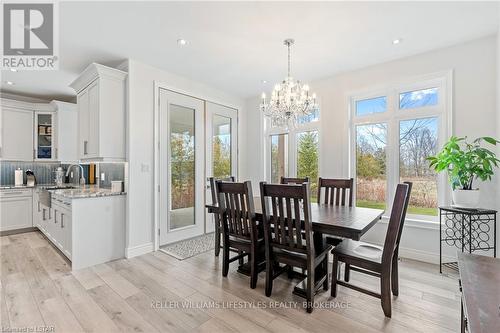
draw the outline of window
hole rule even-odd
[[[356,101],[356,115],[361,116],[376,113],[381,113],[386,111],[387,107],[387,102],[385,96],[378,97]]]
[[[277,135],[271,135],[271,183],[279,183],[281,177],[286,177],[288,174],[288,134],[279,134]]]
[[[266,177],[269,182],[275,183],[279,183],[281,177],[310,177],[311,199],[316,201],[317,187],[317,182],[319,175],[319,158],[320,154],[319,135],[320,137],[319,128],[320,113],[319,110],[309,115],[298,117],[297,125],[293,128],[286,128],[273,125],[268,119],[264,118],[265,133],[266,141]]]
[[[297,134],[297,177],[301,178],[310,177],[310,185],[312,200],[316,200],[318,180],[319,141],[318,130],[303,132]]]
[[[351,172],[356,179],[356,206],[383,209],[389,214],[397,182],[412,181],[413,187],[408,212],[410,217],[425,220],[437,220],[438,205],[447,202],[448,196],[446,176],[436,174],[429,166],[427,157],[436,154],[442,141],[448,137],[448,116],[446,100],[446,88],[450,79],[447,75],[403,87],[387,86],[384,90],[375,92],[370,95],[351,96]]]
[[[399,109],[409,109],[428,106],[433,106],[438,104],[438,92],[437,88],[431,88],[425,89],[412,91],[408,92],[400,93],[399,98]]]
[[[433,170],[428,167],[427,157],[437,153],[438,137],[438,117],[426,118],[401,121],[399,125],[400,156],[399,161],[399,170],[400,182],[409,181],[413,183],[411,198],[408,209],[408,214],[429,215],[437,215],[437,176]]]
[[[357,206],[372,208],[385,209],[386,205],[386,185],[387,181],[386,172],[386,156],[387,134],[387,124],[382,123],[377,124],[361,125],[356,127],[356,192]]]

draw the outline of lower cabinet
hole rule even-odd
[[[33,227],[32,198],[32,193],[31,189],[8,189],[0,191],[0,231],[4,231]]]
[[[35,208],[34,218],[37,220],[34,223],[45,236],[67,257],[71,260],[72,256],[72,218],[71,203],[52,200],[51,207],[48,207],[41,203],[37,200],[34,204]]]
[[[64,255],[71,259],[72,247],[72,222],[71,205],[64,203],[53,203],[54,223],[55,228],[54,233],[54,242],[57,247],[64,253]]]

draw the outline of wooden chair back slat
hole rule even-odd
[[[314,251],[312,244],[312,223],[310,219],[310,208],[309,183],[304,183],[301,185],[287,185],[267,184],[261,181],[261,195],[265,237],[268,245],[294,252],[307,253]]]
[[[310,181],[309,177],[300,178],[284,177],[282,176],[280,179],[280,184],[299,184],[306,183],[310,182]]]
[[[409,195],[409,184],[398,184],[396,190],[391,213],[387,230],[386,234],[382,256],[382,267],[391,267],[391,264],[396,246],[400,228],[404,219],[405,207],[406,202]]]
[[[216,181],[216,185],[219,198],[219,217],[223,223],[223,232],[229,236],[246,239],[256,239],[257,235],[257,227],[255,217],[255,212],[253,204],[253,196],[250,182],[239,183],[231,182]]]
[[[348,179],[328,179],[320,177],[318,182],[317,203],[321,203],[322,192],[324,193],[323,200],[324,204],[326,204],[338,206],[342,205],[343,206],[352,206],[353,202],[353,184],[354,182],[352,178]]]
[[[218,203],[218,197],[216,187],[216,181],[219,180],[229,182],[235,182],[235,177],[233,176],[228,177],[222,178],[210,177],[209,180],[211,192],[212,202],[213,205],[217,205]]]

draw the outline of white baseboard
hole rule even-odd
[[[126,248],[126,258],[130,258],[134,257],[148,253],[153,252],[154,248],[152,241],[151,243],[147,243],[132,247],[130,247]]]
[[[411,259],[424,262],[435,264],[439,264],[439,253],[437,253],[408,248],[399,247],[399,257]],[[442,262],[451,262],[456,261],[456,258],[446,255],[442,255]]]

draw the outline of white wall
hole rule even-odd
[[[133,60],[129,59],[127,65],[129,74],[128,79],[128,126],[127,137],[128,145],[129,179],[127,213],[128,228],[127,233],[127,256],[132,256],[151,251],[153,247],[154,201],[154,82],[158,81],[176,90],[188,93],[196,97],[234,107],[239,110],[239,120],[240,124],[245,122],[244,109],[244,101],[218,90],[185,78]],[[244,164],[244,149],[240,149],[240,166]],[[240,136],[246,135],[246,129],[240,130]]]
[[[348,110],[347,99],[350,93],[383,84],[401,81],[428,74],[453,70],[453,131],[456,135],[473,137],[489,135],[494,137],[497,133],[496,84],[496,56],[497,40],[495,35],[466,43],[350,72],[337,75],[315,82],[310,82],[311,89],[319,95],[321,108],[320,159],[320,174],[324,177],[347,177],[349,164],[348,155]],[[437,225],[406,225],[402,241],[402,254],[429,261],[436,260],[439,249]],[[264,179],[263,156],[262,150],[257,151],[254,138],[257,133],[252,129],[259,124],[258,98],[247,99],[246,107],[248,115],[248,134],[253,138],[247,142],[247,149],[255,158],[247,163],[249,179],[254,183]],[[496,207],[495,183],[480,184],[482,191],[482,205],[486,207]],[[382,243],[385,232],[386,225],[380,222],[363,239],[377,243]]]

